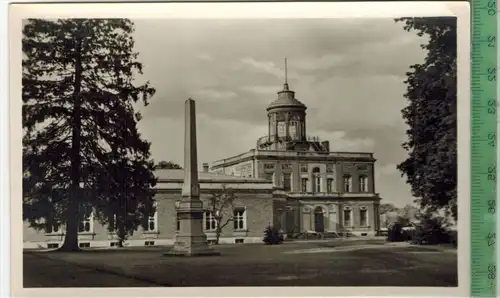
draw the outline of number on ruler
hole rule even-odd
[[[488,180],[493,181],[497,180],[496,179],[496,166],[491,166],[489,167],[488,168]]]
[[[488,212],[492,214],[495,214],[496,210],[496,201],[494,200],[489,200],[488,203]]]
[[[492,99],[488,100],[488,114],[496,114],[496,101],[495,99]]]
[[[489,246],[491,246],[495,244],[496,236],[496,234],[494,233],[489,233],[487,237],[488,245]]]
[[[496,1],[490,0],[487,5],[488,9],[488,15],[493,16],[496,14]]]
[[[496,266],[494,264],[490,264],[488,267],[488,279],[493,280],[496,278]]]
[[[488,68],[488,81],[492,82],[496,81],[496,68]]]
[[[488,47],[495,47],[496,40],[496,36],[493,36],[491,35],[487,37]]]
[[[488,145],[492,147],[495,147],[496,143],[496,133],[493,133],[489,132],[487,137],[488,141]]]

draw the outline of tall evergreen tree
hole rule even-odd
[[[150,158],[150,144],[141,138],[137,130],[137,123],[142,116],[134,111],[133,104],[142,100],[145,106],[155,91],[148,83],[138,84],[134,81],[135,76],[142,73],[142,65],[137,59],[138,53],[134,52],[133,23],[125,19],[62,19],[54,20],[28,19],[24,26],[22,43],[23,55],[23,173],[23,218],[36,228],[42,228],[40,218],[47,222],[55,218],[65,224],[65,240],[60,250],[78,251],[78,227],[84,208],[93,207],[97,219],[106,225],[110,220],[110,214],[121,214],[119,206],[125,206],[127,217],[133,224],[124,225],[125,230],[132,230],[140,220],[154,211],[152,187],[157,183],[153,174],[154,164]]]
[[[410,66],[411,70],[407,74],[407,91],[405,95],[409,102],[408,106],[402,110],[403,117],[409,126],[407,131],[408,139],[402,146],[409,152],[408,158],[398,165],[398,169],[405,175],[414,195],[422,208],[430,211],[444,208],[448,212],[456,219],[457,215],[457,80],[456,50],[457,46],[456,31],[456,18],[405,18],[396,20],[404,22],[404,29],[408,31],[416,31],[419,36],[428,36],[428,42],[420,47],[427,52],[424,63]]]

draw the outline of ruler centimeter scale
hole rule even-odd
[[[497,126],[497,58],[499,50],[497,32],[497,20],[498,16],[496,0],[471,0],[472,20],[472,58],[471,89],[472,93],[471,102],[471,122],[472,126],[471,135],[471,297],[496,297],[498,277],[496,231],[499,208],[497,197],[497,182],[499,178],[500,168],[497,164],[498,139]]]

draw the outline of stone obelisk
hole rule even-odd
[[[200,189],[198,177],[196,123],[195,101],[190,98],[185,103],[185,121],[184,166],[184,181],[182,189],[182,196],[177,211],[180,224],[180,229],[178,233],[173,248],[165,254],[167,255],[191,256],[208,255],[218,255],[208,245],[206,236],[203,230],[203,204],[200,198]]]

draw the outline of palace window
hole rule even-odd
[[[89,233],[93,232],[93,217],[92,210],[89,206],[88,208],[84,208],[84,213],[83,211],[82,217],[79,223],[78,233]]]
[[[313,179],[313,186],[312,188],[314,193],[321,192],[321,181],[320,170],[318,167],[314,167],[312,171]]]
[[[285,191],[290,191],[291,189],[291,173],[283,173],[283,187]]]
[[[333,185],[334,179],[332,178],[328,178],[327,181],[327,191],[328,193],[332,193],[333,191]]]
[[[364,175],[363,175],[359,177],[359,184],[360,192],[368,192],[368,177]]]
[[[180,220],[178,210],[180,205],[180,201],[175,201],[175,206],[176,220],[175,218],[176,222],[176,231],[180,231]]]
[[[285,122],[278,122],[278,135],[279,137],[283,137],[287,134],[285,134],[285,130],[286,126],[285,127]]]
[[[305,193],[307,192],[307,188],[308,178],[301,178],[301,192]]]
[[[206,211],[205,214],[205,231],[215,231],[217,227],[217,221],[212,211]]]
[[[274,170],[275,166],[275,164],[271,163],[265,163],[264,165],[264,169],[267,170]]]
[[[316,187],[314,192],[321,192],[321,178],[318,173],[318,175],[315,176],[315,185]]]
[[[346,175],[343,177],[344,181],[344,192],[351,192],[352,190],[352,177],[350,175]]]
[[[352,225],[352,212],[351,208],[347,207],[343,209],[343,222],[344,227],[351,227]]]
[[[242,230],[246,229],[246,212],[245,208],[235,208],[233,212],[233,216],[234,230]]]
[[[334,165],[332,164],[327,164],[326,167],[326,172],[329,173],[333,173],[334,171]]]
[[[50,234],[51,233],[57,233],[62,232],[61,229],[60,225],[57,221],[53,220],[48,220],[46,223],[45,229],[46,233]]]
[[[308,165],[306,164],[301,164],[300,167],[300,172],[305,173],[309,172],[308,171]]]
[[[361,207],[360,210],[360,226],[363,227],[367,227],[368,225],[368,219],[367,208],[365,207]]]
[[[147,228],[146,230],[149,232],[152,232],[157,231],[157,218],[158,218],[157,214],[157,210],[156,209],[153,215],[148,217]],[[154,202],[154,205],[153,205],[155,209],[158,207],[156,202]]]
[[[290,123],[289,130],[289,134],[292,139],[295,139],[297,131],[297,122],[293,121],[291,122]]]

